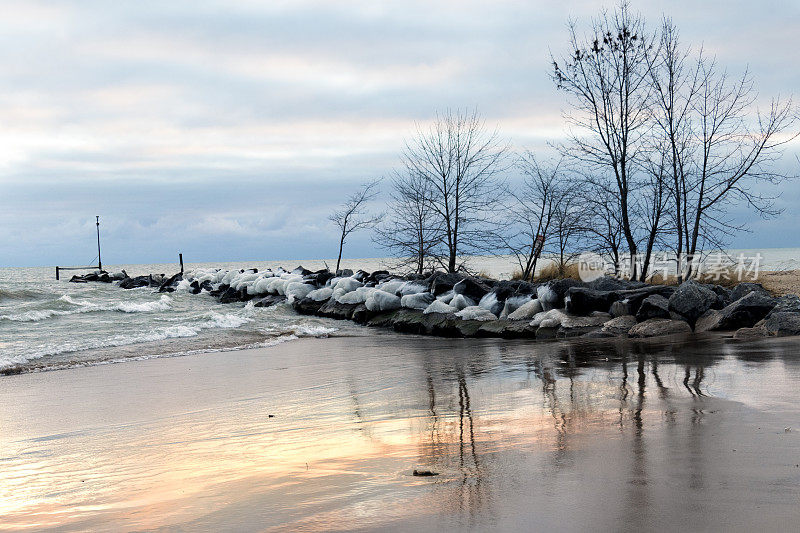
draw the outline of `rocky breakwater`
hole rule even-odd
[[[437,272],[427,276],[398,276],[386,271],[312,271],[299,267],[293,270],[197,270],[171,276],[153,275],[118,280],[121,288],[152,287],[161,292],[184,291],[210,294],[223,302],[249,302],[258,307],[287,303],[301,314],[348,320],[369,326],[390,328],[398,332],[453,337],[485,337],[551,339],[556,338],[651,337],[709,331],[733,331],[735,338],[749,339],[754,337],[800,335],[800,299],[796,296],[773,297],[758,283],[742,283],[732,289],[689,280],[678,286],[656,285],[605,277],[587,283],[566,279],[537,283],[493,280],[452,273]]]

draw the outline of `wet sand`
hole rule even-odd
[[[745,344],[717,337],[632,343],[627,341],[582,341],[543,343],[425,338],[368,332],[366,336],[300,340],[271,348],[139,361],[0,378],[0,530],[376,530],[551,530],[636,531],[653,530],[772,531],[797,529],[800,512],[800,342],[796,339],[770,339]],[[413,477],[413,469],[431,470],[439,476]]]

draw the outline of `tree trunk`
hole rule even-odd
[[[340,269],[340,265],[341,261],[344,242],[345,236],[343,231],[340,241],[340,244],[337,262],[336,267],[336,272],[337,276]]]

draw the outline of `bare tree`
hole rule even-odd
[[[516,258],[523,280],[531,280],[535,273],[537,264],[545,245],[551,239],[557,209],[566,196],[566,187],[564,186],[560,161],[551,165],[541,164],[530,151],[521,156],[517,165],[525,177],[520,187],[510,192],[513,203],[508,209],[508,221],[509,232],[504,238],[505,246]]]
[[[574,24],[570,24],[570,47],[573,52],[559,61],[553,60],[553,79],[558,89],[569,94],[571,105],[575,112],[565,117],[575,129],[568,144],[561,146],[562,153],[576,162],[589,167],[599,179],[609,178],[616,188],[616,200],[623,232],[631,258],[631,275],[636,276],[635,257],[638,249],[632,212],[631,197],[635,188],[636,165],[642,152],[644,138],[650,129],[651,85],[649,81],[648,57],[654,45],[654,40],[646,35],[643,18],[630,12],[627,2],[623,1],[612,15],[604,13],[592,23],[591,34],[584,38],[579,37]]]
[[[359,190],[349,196],[345,203],[336,211],[329,216],[329,220],[333,222],[340,230],[340,237],[339,250],[336,267],[336,272],[340,270],[343,248],[348,236],[354,232],[375,227],[382,220],[382,215],[373,215],[368,212],[368,203],[377,197],[379,180],[375,180],[362,185]]]
[[[553,215],[552,228],[554,256],[559,273],[563,277],[566,273],[566,268],[579,254],[578,247],[575,246],[576,241],[584,235],[586,226],[585,207],[582,202],[582,198],[576,186],[563,187],[560,193],[560,201],[556,204]]]
[[[432,265],[442,234],[441,222],[431,208],[433,190],[430,182],[411,169],[406,169],[405,173],[395,172],[392,177],[393,192],[391,194],[391,202],[388,210],[389,214],[385,224],[377,227],[375,241],[378,246],[388,250],[390,254],[397,258],[397,268],[410,268],[417,274],[421,274]]]
[[[672,198],[669,177],[669,150],[668,143],[663,142],[657,143],[643,163],[643,172],[645,179],[641,186],[642,190],[636,197],[635,215],[640,225],[639,229],[643,237],[644,252],[641,257],[637,259],[639,263],[639,281],[646,281],[653,259],[654,252],[657,245],[662,245],[661,236],[670,231],[674,233],[675,228],[666,225],[668,204]]]
[[[792,130],[797,124],[797,115],[791,101],[772,100],[767,114],[753,109],[755,94],[752,83],[747,73],[735,81],[730,81],[726,73],[718,71],[714,62],[700,58],[701,85],[694,99],[691,162],[689,184],[680,191],[684,211],[682,228],[686,245],[687,262],[686,277],[691,276],[696,255],[707,246],[720,248],[725,238],[744,228],[729,218],[729,208],[735,204],[744,204],[764,217],[776,216],[780,211],[773,206],[775,197],[765,194],[764,185],[777,185],[795,176],[779,172],[775,167],[783,152],[785,145],[798,137],[798,133]]]
[[[444,249],[441,254],[443,264],[451,273],[459,269],[458,258],[466,254],[493,251],[499,246],[497,213],[501,203],[503,189],[497,175],[502,171],[507,149],[499,140],[497,132],[487,132],[483,121],[476,111],[449,111],[439,116],[428,131],[419,130],[415,139],[407,144],[403,157],[406,168],[424,181],[432,192],[427,205],[439,219],[442,235],[438,241]]]
[[[660,154],[662,161],[666,160],[666,170],[669,182],[670,196],[673,206],[670,212],[671,225],[674,230],[675,242],[666,244],[667,248],[675,252],[678,279],[681,280],[683,275],[681,258],[687,244],[683,230],[687,207],[685,203],[687,192],[687,161],[690,157],[691,147],[692,107],[701,83],[699,67],[702,63],[702,49],[699,53],[699,59],[695,67],[688,65],[690,51],[682,49],[680,45],[679,32],[670,19],[664,17],[661,28],[661,43],[657,52],[650,55],[650,73],[655,103],[653,113],[655,124],[653,136],[661,139]]]
[[[585,207],[585,214],[586,218],[585,229],[590,249],[602,257],[608,258],[613,266],[615,275],[619,275],[624,239],[620,214],[616,207],[615,192],[596,183],[584,182],[582,203]]]

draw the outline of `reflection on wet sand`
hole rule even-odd
[[[156,529],[160,527],[253,529],[454,528],[643,530],[656,528],[741,529],[757,524],[779,528],[795,518],[800,488],[799,441],[783,427],[800,424],[798,404],[800,370],[797,343],[782,339],[742,344],[715,337],[679,341],[536,343],[379,336],[311,340],[266,350],[181,358],[4,378],[1,400],[0,530],[62,526],[66,529]],[[417,467],[440,475],[420,479],[410,474]]]

